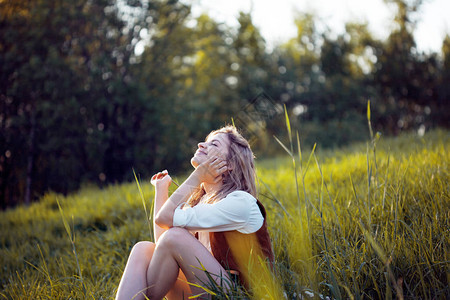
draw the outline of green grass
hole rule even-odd
[[[443,299],[450,294],[448,285],[450,277],[449,241],[450,225],[449,174],[449,132],[436,129],[420,137],[414,134],[405,134],[396,138],[381,138],[376,145],[376,153],[372,144],[356,144],[340,150],[328,151],[303,149],[301,164],[299,159],[297,142],[293,134],[293,142],[283,141],[295,159],[296,179],[292,157],[283,157],[257,162],[260,198],[268,210],[268,221],[276,255],[277,277],[289,300],[311,291],[336,298],[366,299],[399,298]],[[1,262],[0,299],[113,299],[131,247],[138,241],[152,239],[139,190],[135,182],[101,189],[89,186],[68,197],[50,193],[28,207],[20,207],[0,213],[0,256]],[[153,195],[152,187],[147,180],[139,180],[148,213]],[[61,206],[65,224],[58,206],[58,201]]]

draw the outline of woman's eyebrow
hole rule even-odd
[[[214,139],[210,142],[212,143],[213,142],[218,142],[220,145],[221,143],[219,140],[215,139]]]

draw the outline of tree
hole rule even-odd
[[[54,150],[58,148],[57,154],[71,157],[70,149],[75,150],[52,134],[48,135],[51,139],[45,139],[49,129],[70,128],[72,134],[80,136],[83,130],[70,125],[79,122],[78,104],[70,100],[80,83],[80,77],[72,72],[72,66],[76,64],[77,56],[72,60],[67,59],[70,49],[70,33],[81,27],[78,18],[80,9],[85,5],[84,1],[76,1],[71,7],[64,3],[54,3],[50,1],[31,2],[27,1],[5,1],[0,4],[1,26],[0,46],[1,52],[0,57],[2,68],[1,72],[2,80],[0,96],[4,110],[2,110],[2,156],[1,160],[2,178],[1,185],[3,206],[8,198],[14,202],[24,197],[24,202],[29,203],[35,189],[42,189],[46,186],[45,182],[34,180],[36,174],[45,173],[49,166],[42,163],[45,157],[53,158]],[[74,76],[66,76],[62,74],[71,74]],[[47,176],[43,176],[47,180],[51,180]],[[54,16],[48,19],[48,15]]]
[[[439,71],[440,77],[438,81],[437,94],[436,101],[431,104],[430,115],[431,123],[435,126],[440,126],[445,128],[449,128],[450,124],[450,82],[450,36],[447,34],[443,42],[442,49],[442,56],[443,60],[440,73]]]
[[[0,55],[2,83],[0,89],[1,111],[1,180],[0,184],[2,206],[11,205],[25,198],[25,202],[49,189],[64,193],[76,189],[83,181],[114,182],[130,178],[133,165],[142,163],[142,156],[152,156],[152,147],[140,154],[141,149],[135,145],[144,141],[143,145],[148,145],[149,135],[157,135],[159,123],[152,123],[146,128],[142,128],[149,115],[156,116],[160,112],[153,110],[157,106],[147,96],[146,87],[137,79],[139,58],[135,53],[135,47],[142,38],[141,29],[148,28],[156,31],[164,29],[162,24],[174,22],[172,8],[189,12],[188,7],[175,1],[130,1],[126,3],[106,0],[92,2],[87,0],[59,1],[42,0],[37,2],[21,1],[4,1],[0,3]]]
[[[382,100],[377,104],[381,107],[380,114],[380,119],[376,122],[385,127],[391,132],[395,133],[402,129],[414,128],[424,120],[418,116],[423,115],[425,108],[422,100],[424,96],[422,92],[434,84],[429,82],[426,78],[429,74],[423,74],[424,69],[423,66],[428,65],[432,62],[420,57],[417,51],[413,35],[415,24],[412,15],[419,10],[422,1],[418,0],[414,1],[394,0],[389,2],[396,4],[397,12],[395,19],[396,28],[391,33],[378,56],[374,78]]]

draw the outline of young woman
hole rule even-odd
[[[240,282],[248,287],[251,283],[248,266],[273,261],[273,253],[266,225],[264,208],[256,198],[255,173],[253,154],[248,143],[233,126],[228,126],[210,133],[205,142],[200,143],[191,161],[194,170],[182,185],[169,197],[167,190],[172,180],[166,170],[153,176],[151,182],[155,187],[154,227],[155,243],[147,242],[139,242],[133,247],[118,288],[116,299],[160,299],[165,296],[169,299],[180,299],[195,295],[204,294],[205,290],[199,287],[207,284],[212,278],[225,289],[229,289],[231,281],[236,275]],[[249,263],[252,254],[256,254],[259,258]]]

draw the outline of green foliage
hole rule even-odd
[[[367,135],[365,116],[366,99],[372,100],[372,122],[374,129],[388,135],[411,129],[424,131],[437,126],[447,128],[449,124],[449,37],[444,38],[442,53],[418,53],[414,39],[415,18],[422,1],[388,0],[396,10],[391,34],[386,41],[375,40],[365,23],[347,23],[345,33],[335,36],[313,13],[299,13],[295,21],[298,36],[269,50],[250,13],[238,14],[236,29],[216,21],[206,14],[193,18],[190,7],[179,0],[133,1],[100,0],[24,1],[0,1],[0,201],[2,208],[36,200],[49,190],[65,194],[75,191],[84,184],[93,183],[100,186],[133,180],[132,168],[146,178],[162,168],[172,171],[184,170],[197,143],[209,132],[233,120],[247,134],[258,157],[278,154],[283,150],[271,142],[274,135],[282,140],[286,138],[283,109],[284,105],[293,128],[299,128],[302,145],[333,148],[364,140]]]
[[[315,277],[316,291],[336,297],[335,290],[336,282],[343,297],[356,298],[370,297],[375,298],[386,298],[389,293],[396,294],[400,288],[405,298],[422,298],[443,297],[449,292],[447,278],[449,239],[442,235],[448,225],[446,213],[449,207],[448,180],[449,176],[448,155],[445,150],[449,142],[447,132],[438,131],[421,138],[411,134],[395,139],[380,140],[376,145],[376,165],[373,151],[367,152],[366,144],[357,144],[343,151],[339,150],[322,153],[319,157],[317,168],[309,168],[303,184],[299,181],[300,189],[305,188],[307,193],[300,194],[301,203],[309,204],[309,215],[302,214],[303,223],[283,213],[283,208],[295,216],[297,209],[297,192],[289,159],[262,162],[258,167],[259,176],[282,203],[282,208],[275,202],[265,201],[270,208],[269,223],[271,227],[280,270],[289,296],[315,288],[310,279]],[[312,241],[312,255],[307,251],[308,241]],[[262,194],[266,195],[265,188],[261,186]],[[310,228],[311,232],[309,237],[306,228]],[[367,170],[368,163],[372,171]]]
[[[52,299],[83,298],[83,291],[72,246],[72,241],[75,246],[88,298],[113,297],[116,284],[131,248],[138,240],[149,239],[147,224],[136,183],[117,186],[112,186],[102,190],[91,187],[85,187],[79,193],[65,197],[52,193],[45,195],[39,203],[35,203],[26,208],[21,207],[1,213],[7,218],[2,220],[1,247],[1,258],[3,265],[1,284],[2,293],[13,299],[36,298],[47,296]],[[147,200],[153,195],[149,184],[141,187]],[[57,199],[59,200],[65,222],[61,219]],[[67,223],[71,238],[68,238],[65,227]],[[14,234],[9,235],[7,231]]]
[[[444,298],[449,293],[447,273],[449,266],[448,258],[449,240],[446,234],[450,225],[447,213],[450,208],[449,181],[449,131],[435,130],[421,137],[413,133],[394,138],[381,139],[369,146],[363,143],[332,151],[318,148],[313,151],[304,146],[301,156],[282,157],[257,162],[260,200],[265,204],[268,214],[268,223],[275,250],[277,275],[289,299],[310,293],[355,299],[400,297],[400,293],[406,298]],[[141,197],[141,192],[148,208],[154,195],[150,183],[141,180],[138,188],[135,183],[110,186],[106,188],[85,187],[75,194],[64,196],[49,192],[37,203],[1,212],[0,255],[2,268],[0,296],[6,299],[43,298],[59,299],[76,298],[112,299],[114,295],[131,248],[137,241],[151,239]],[[296,144],[292,151],[300,151],[300,142],[292,138],[292,144]],[[290,147],[288,138],[279,141]],[[79,270],[77,266],[73,245],[78,258]],[[299,176],[295,179],[293,167]]]

